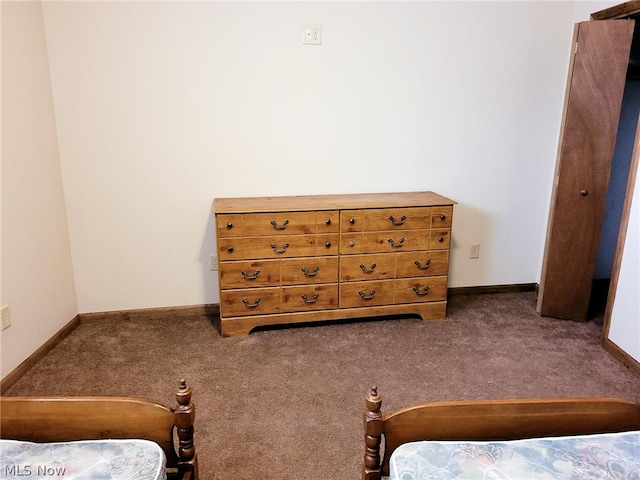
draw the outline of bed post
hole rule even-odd
[[[362,467],[362,480],[381,480],[381,465],[380,450],[381,438],[383,430],[383,419],[381,411],[382,398],[378,393],[376,386],[372,386],[370,393],[366,397],[364,417],[365,443],[365,452]]]
[[[190,476],[183,477],[195,480],[198,479],[198,466],[193,439],[194,435],[194,427],[195,407],[191,400],[191,389],[186,384],[186,380],[182,378],[179,389],[176,392],[175,397],[178,405],[174,412],[174,423],[179,441],[178,456],[178,468],[180,472],[190,472]]]

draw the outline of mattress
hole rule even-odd
[[[533,439],[499,442],[488,442],[428,441],[403,444],[394,451],[390,459],[390,480],[415,480],[490,479],[511,480],[640,479],[640,431],[621,433]]]
[[[104,440],[48,443],[35,443],[1,439],[0,444],[0,479],[44,478],[51,480],[166,480],[164,451],[156,443],[145,440]]]

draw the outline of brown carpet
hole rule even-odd
[[[117,395],[140,396],[173,406],[172,391],[181,377],[185,377],[193,389],[196,406],[196,441],[203,480],[293,479],[318,480],[357,480],[363,452],[362,415],[365,395],[371,384],[377,384],[384,398],[384,411],[424,401],[533,397],[608,396],[640,401],[640,376],[630,371],[601,348],[601,324],[597,321],[578,323],[542,318],[535,313],[535,293],[514,293],[454,297],[450,302],[447,320],[425,323],[415,318],[345,323],[261,331],[242,338],[220,338],[218,326],[204,318],[162,318],[146,321],[96,320],[83,323],[8,391],[7,395]]]

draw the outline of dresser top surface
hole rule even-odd
[[[333,210],[408,207],[451,206],[457,202],[430,191],[423,192],[371,193],[292,196],[216,198],[213,203],[213,210],[214,214],[237,213],[251,213],[285,211]]]

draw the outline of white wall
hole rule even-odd
[[[216,274],[208,271],[208,256],[216,251],[210,205],[214,197],[268,195],[433,190],[460,202],[455,211],[450,287],[538,282],[539,278],[575,11],[573,2],[281,2],[49,2],[44,9],[62,167],[80,312],[218,302]],[[302,46],[303,26],[310,23],[323,24],[323,46]],[[481,242],[481,259],[468,260],[469,243]]]
[[[77,314],[77,307],[54,115],[41,4],[37,2],[2,2],[2,112],[1,181],[2,280],[1,303],[9,306],[12,326],[1,333],[1,373],[3,378]]]
[[[635,187],[633,185],[632,199],[618,279],[616,292],[610,320],[609,333],[608,339],[640,363],[640,299],[638,295],[640,283],[640,175],[636,175]]]

